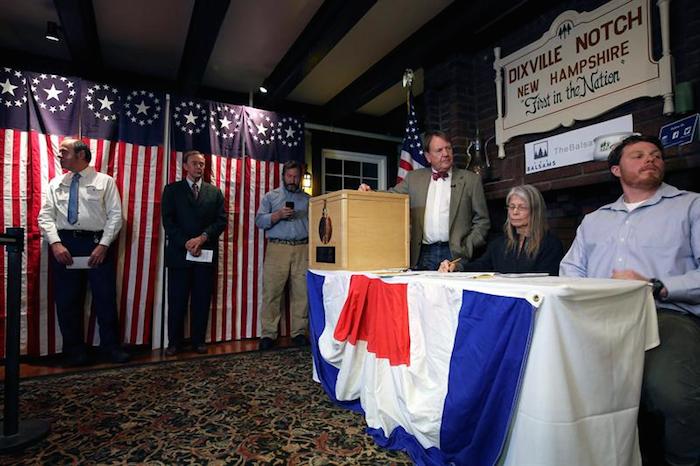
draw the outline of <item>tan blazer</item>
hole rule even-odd
[[[449,225],[449,244],[453,258],[461,257],[467,261],[471,259],[474,249],[485,244],[490,224],[489,215],[481,178],[472,172],[452,167]],[[424,168],[409,172],[403,181],[389,191],[409,195],[410,209],[410,244],[411,268],[415,267],[417,263],[423,238],[425,207],[429,185],[432,174],[431,168]]]

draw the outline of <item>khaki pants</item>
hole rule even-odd
[[[308,244],[294,245],[289,245],[269,242],[265,254],[263,280],[263,306],[261,318],[262,328],[261,336],[276,339],[278,335],[278,327],[282,310],[281,303],[285,286],[289,280],[290,305],[291,315],[291,336],[305,335],[308,324],[308,308],[306,282],[306,274],[308,267]]]

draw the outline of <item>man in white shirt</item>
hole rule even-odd
[[[490,224],[488,210],[481,180],[475,173],[453,167],[454,157],[451,143],[447,135],[440,131],[431,131],[424,136],[424,150],[431,167],[410,171],[404,180],[388,191],[409,195],[411,232],[411,268],[418,270],[437,270],[441,262],[446,259],[453,260],[460,259],[466,262],[471,258],[475,249],[485,243]],[[358,190],[365,191],[370,190],[369,186],[362,184]],[[457,263],[457,270],[461,269]]]
[[[578,229],[571,248],[561,262],[560,275],[567,276],[611,278],[646,281],[651,285],[656,303],[661,344],[646,353],[639,415],[640,441],[646,464],[700,465],[700,194],[678,189],[663,182],[665,167],[662,144],[656,137],[635,135],[627,138],[611,151],[608,161],[611,172],[620,182],[623,194],[618,200],[586,215]]]
[[[63,338],[63,351],[69,365],[83,365],[89,361],[83,334],[83,296],[87,280],[90,284],[93,304],[98,319],[101,349],[112,362],[123,363],[129,361],[129,355],[119,346],[119,329],[116,302],[116,274],[114,264],[114,254],[110,246],[115,240],[122,225],[121,200],[113,178],[97,171],[89,165],[91,153],[86,143],[72,138],[65,138],[60,145],[58,159],[66,173],[57,176],[50,182],[44,203],[38,217],[39,227],[50,247],[49,264],[52,274],[53,293],[56,305],[59,325]],[[69,268],[80,259],[86,259],[88,268]]]

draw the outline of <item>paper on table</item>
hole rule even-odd
[[[379,275],[381,277],[389,277],[398,275],[402,275],[411,274],[409,269],[403,268],[393,268],[395,269],[388,268],[390,269],[373,270],[365,272],[375,275]]]
[[[80,256],[78,257],[73,257],[73,264],[71,265],[67,265],[66,268],[69,269],[88,269],[92,268],[88,265],[88,262],[90,258],[90,256]]]
[[[213,259],[213,250],[209,250],[203,249],[199,256],[194,256],[187,250],[186,256],[186,260],[189,261],[196,262],[211,263]]]
[[[422,272],[425,276],[438,277],[445,279],[459,279],[459,280],[467,278],[468,279],[486,279],[493,278],[496,274],[493,272],[451,272],[451,273],[432,271],[428,271],[426,272]]]

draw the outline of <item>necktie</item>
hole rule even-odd
[[[198,185],[195,183],[193,183],[192,188],[193,196],[196,201],[198,199],[199,189]]]
[[[79,173],[75,173],[72,179],[69,192],[68,211],[67,216],[68,222],[73,225],[78,222],[78,212],[79,190],[79,180],[81,176]]]
[[[438,172],[434,171],[433,170],[432,175],[433,180],[444,179],[446,179],[448,175],[448,173],[446,172]]]

